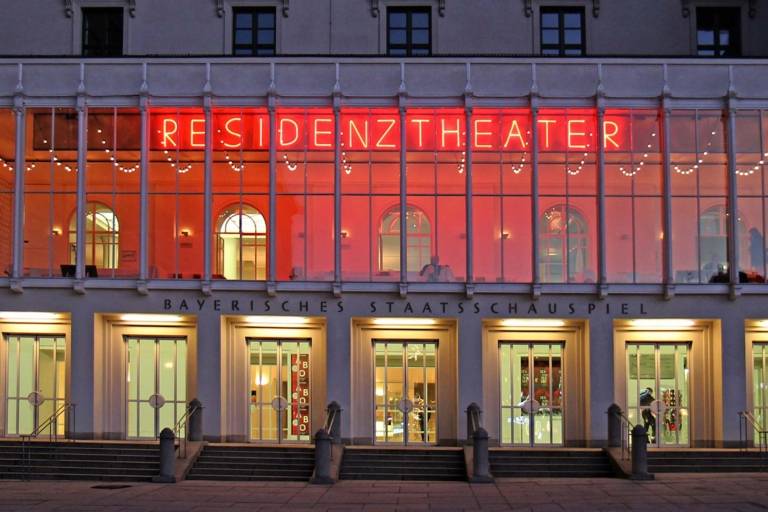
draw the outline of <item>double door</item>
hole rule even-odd
[[[563,445],[563,405],[564,401],[563,350],[563,343],[516,343],[502,342],[499,346],[501,386],[501,443],[505,444],[531,446],[538,445]]]
[[[629,420],[636,425],[643,425],[648,433],[649,445],[656,447],[673,447],[690,446],[690,412],[689,359],[690,343],[651,343],[631,343],[627,345],[628,369],[627,395],[628,414]]]
[[[13,436],[30,434],[55,413],[65,402],[65,338],[61,336],[27,335],[7,335],[5,339],[7,360],[6,371],[6,435]],[[61,414],[53,426],[57,435],[65,435],[65,415]]]
[[[187,377],[187,338],[143,337],[125,337],[127,357],[126,379],[127,387],[127,437],[134,439],[155,439],[164,428],[173,428],[185,413],[187,397],[186,389]]]
[[[437,384],[437,342],[388,340],[374,342],[375,376],[375,439],[377,443],[387,443],[407,445],[417,444],[428,445],[437,443],[438,407]]]
[[[250,440],[259,442],[294,442],[307,443],[311,441],[311,378],[310,342],[306,340],[272,340],[248,339],[250,398]]]

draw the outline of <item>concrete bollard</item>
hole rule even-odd
[[[653,475],[648,472],[648,438],[646,430],[642,425],[636,425],[632,431],[632,473],[630,478],[634,480],[646,480],[653,479]]]
[[[188,410],[198,407],[196,411],[190,415],[188,425],[187,440],[195,442],[203,441],[202,409],[202,405],[200,401],[195,398],[188,405]]]
[[[159,445],[160,449],[160,474],[152,478],[153,482],[160,483],[176,483],[175,474],[176,451],[175,446],[175,433],[169,428],[164,428],[161,432],[159,437],[160,441]]]
[[[310,481],[313,484],[333,484],[334,481],[331,475],[331,460],[332,438],[324,429],[319,429],[315,435],[315,468],[314,473]]]
[[[622,447],[622,441],[621,408],[614,402],[607,411],[608,419],[608,447]]]
[[[473,434],[473,470],[471,482],[475,483],[489,483],[493,481],[490,471],[489,451],[488,446],[489,435],[485,429],[480,426]]]
[[[333,413],[333,422],[330,426],[330,432],[332,436],[332,442],[336,444],[341,444],[341,407],[336,401],[332,401],[326,408],[326,412],[329,418]]]

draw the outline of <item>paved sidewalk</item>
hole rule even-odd
[[[343,481],[333,486],[313,486],[302,483],[243,483],[188,481],[173,485],[136,483],[122,489],[95,489],[99,482],[21,481],[0,481],[0,511],[66,511],[89,512],[148,511],[172,512],[179,511],[224,511],[229,512],[267,510],[286,512],[294,510],[344,511],[492,510],[573,511],[646,510],[656,512],[679,510],[711,511],[715,510],[768,511],[768,474],[728,474],[708,475],[678,474],[660,476],[653,482],[635,482],[618,479],[500,479],[496,484],[472,485],[468,483],[360,481]]]

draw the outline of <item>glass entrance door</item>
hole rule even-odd
[[[562,363],[563,343],[501,343],[500,348],[501,443],[505,444],[526,445],[563,445],[563,370]]]
[[[690,422],[689,415],[689,343],[632,343],[627,345],[628,361],[627,402],[629,420],[634,424],[644,425],[648,433],[650,446],[661,447],[688,446],[690,442],[689,435]]]
[[[759,425],[765,428],[768,418],[768,343],[755,343],[753,346],[753,373],[752,377],[753,401],[753,413]]]
[[[126,379],[127,383],[127,437],[138,439],[155,439],[165,427],[173,428],[186,410],[186,394],[187,372],[186,367],[187,347],[186,338],[130,337],[126,337],[127,361]]]
[[[437,398],[437,343],[430,342],[375,341],[374,346],[375,368],[375,438],[377,443],[418,444],[437,444],[437,433],[438,403]]]
[[[311,442],[311,431],[310,342],[293,340],[261,340],[247,339],[250,358],[250,437],[252,441],[277,442]]]
[[[7,346],[6,387],[7,392],[6,409],[6,434],[12,436],[30,434],[65,403],[65,338],[55,336],[9,335],[5,337]],[[56,421],[56,435],[65,435],[65,415],[61,415]]]

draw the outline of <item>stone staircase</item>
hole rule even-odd
[[[491,473],[495,478],[514,477],[613,477],[614,473],[607,455],[602,449],[529,449],[525,448],[517,449],[498,448],[489,450]]]
[[[308,481],[314,472],[314,447],[264,447],[248,445],[233,445],[209,444],[204,447],[199,457],[188,474],[187,479],[194,480],[257,481],[261,480],[282,481]]]
[[[25,452],[20,441],[0,441],[0,479],[34,479],[122,481],[148,481],[159,472],[159,449],[157,443],[92,442],[82,441],[69,441],[55,442],[33,441],[27,443]]]
[[[375,448],[347,447],[344,452],[339,479],[361,480],[466,480],[466,472],[463,449],[459,448],[429,448],[421,449],[399,448]]]
[[[656,450],[650,449],[648,453],[648,472],[653,473],[690,472],[747,472],[768,471],[768,454],[755,451],[743,451],[736,449],[692,449],[670,450]]]

